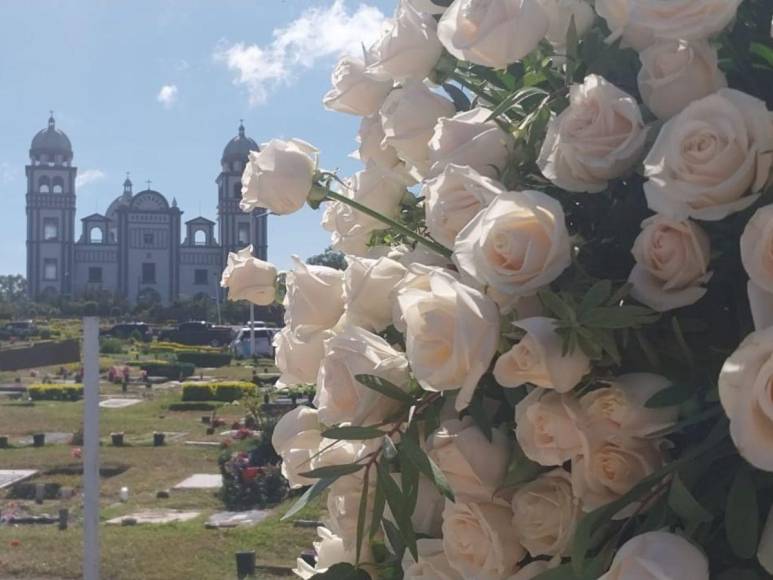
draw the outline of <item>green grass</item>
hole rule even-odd
[[[235,551],[255,550],[259,564],[292,567],[301,551],[310,547],[315,535],[314,529],[294,528],[291,523],[279,522],[279,515],[289,507],[290,501],[277,508],[276,514],[254,527],[225,530],[208,530],[202,525],[210,514],[224,509],[222,502],[212,490],[172,490],[168,499],[157,499],[156,492],[168,489],[192,473],[217,473],[220,448],[184,446],[183,440],[221,441],[218,435],[207,436],[200,417],[209,413],[200,411],[169,411],[168,406],[180,401],[180,389],[146,391],[143,386],[131,385],[129,396],[149,396],[140,404],[121,409],[100,409],[100,431],[103,443],[100,452],[103,466],[120,465],[127,467],[126,471],[101,480],[101,517],[103,521],[144,509],[172,509],[201,511],[200,518],[181,524],[129,527],[101,526],[102,577],[109,580],[175,580],[235,578]],[[62,506],[71,510],[71,527],[66,531],[59,531],[56,526],[0,526],[0,578],[61,580],[81,577],[82,529],[80,500],[47,500],[42,506],[23,501],[16,502],[35,513],[56,514]],[[37,401],[33,404],[0,400],[0,435],[9,435],[12,441],[36,432],[76,432],[80,427],[84,402]],[[55,483],[78,490],[82,480],[79,475],[50,473],[63,467],[79,465],[70,445],[48,445],[42,448],[20,447],[0,451],[0,468],[35,469],[41,471],[31,483]],[[251,368],[243,363],[206,373],[233,380],[251,378]],[[151,446],[152,431],[183,432],[187,434],[182,440],[157,448]],[[237,405],[222,405],[217,412],[228,424],[243,416],[244,408]],[[129,446],[117,448],[110,444],[109,433],[123,430]],[[297,518],[318,519],[322,508],[316,503],[307,507]],[[120,396],[121,386],[102,383],[101,393]],[[124,486],[130,489],[129,502],[119,502],[119,490]],[[4,489],[0,494],[0,508],[7,508],[10,503]],[[257,578],[269,579],[279,577],[265,574]],[[23,382],[32,382],[26,373]]]

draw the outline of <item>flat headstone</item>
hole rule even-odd
[[[200,447],[220,447],[222,443],[213,441],[185,441],[184,444],[189,446]]]
[[[0,489],[8,487],[31,477],[37,473],[37,470],[0,470]]]
[[[46,445],[55,444],[69,444],[72,439],[72,433],[58,432],[45,432],[45,441]],[[33,445],[33,437],[31,436],[21,438],[20,443],[23,445]]]
[[[173,487],[176,489],[216,489],[222,487],[222,474],[194,474]]]
[[[150,510],[133,513],[128,515],[114,518],[105,522],[109,525],[126,525],[130,523],[135,525],[152,524],[160,524],[189,521],[199,516],[201,512],[189,511],[182,511],[162,509],[163,510]]]
[[[241,512],[219,512],[211,515],[209,519],[205,522],[205,527],[210,528],[231,528],[241,526],[253,526],[261,522],[270,514],[270,510],[250,510]]]
[[[123,408],[131,406],[143,401],[140,399],[114,398],[109,398],[99,402],[99,407],[104,408]]]

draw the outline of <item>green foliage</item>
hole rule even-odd
[[[190,363],[180,362],[154,361],[142,361],[136,364],[150,376],[157,376],[166,378],[172,380],[180,380],[192,376],[195,370],[195,366]]]
[[[186,363],[190,363],[200,368],[217,368],[227,366],[231,363],[232,357],[231,353],[217,352],[202,352],[193,350],[176,352],[176,357],[179,362]]]
[[[347,266],[347,262],[343,253],[329,247],[324,250],[324,252],[310,257],[306,260],[306,264],[324,266],[340,270],[345,270]]]
[[[30,398],[35,401],[41,400],[64,401],[75,401],[80,400],[83,396],[83,384],[33,384],[27,387],[27,392]]]
[[[120,354],[124,352],[124,341],[119,339],[109,338],[102,338],[100,341],[100,354]]]
[[[256,386],[252,383],[248,382],[230,381],[224,381],[220,382],[190,382],[182,384],[182,401],[213,401],[232,402],[240,399],[246,396],[253,395],[256,391]]]

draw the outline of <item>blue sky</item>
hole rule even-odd
[[[25,166],[31,137],[46,125],[49,109],[54,109],[58,127],[70,136],[80,177],[76,228],[80,231],[80,218],[105,208],[120,192],[126,170],[131,172],[136,192],[152,179],[152,188],[178,200],[185,221],[199,215],[215,218],[217,198],[215,183],[223,147],[236,133],[239,119],[244,117],[247,134],[260,143],[274,137],[299,137],[321,148],[324,168],[340,168],[345,175],[358,169],[358,163],[347,156],[355,147],[358,118],[323,110],[321,103],[335,59],[344,50],[355,50],[361,37],[372,38],[397,3],[393,0],[185,0],[133,0],[129,2],[106,2],[102,0],[4,0],[0,5],[0,193],[3,211],[0,215],[0,274],[25,272]],[[321,213],[307,209],[291,216],[269,218],[269,259],[284,269],[292,252],[306,257],[328,246],[328,234],[319,227]]]

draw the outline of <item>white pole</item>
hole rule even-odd
[[[99,580],[100,549],[99,544],[99,415],[99,321],[97,317],[84,317],[83,324],[84,407],[84,470],[83,477],[84,499],[84,543],[83,576],[84,580]]]
[[[255,323],[255,313],[254,304],[250,303],[250,335],[251,351],[251,355],[253,358],[256,354],[256,350]]]

